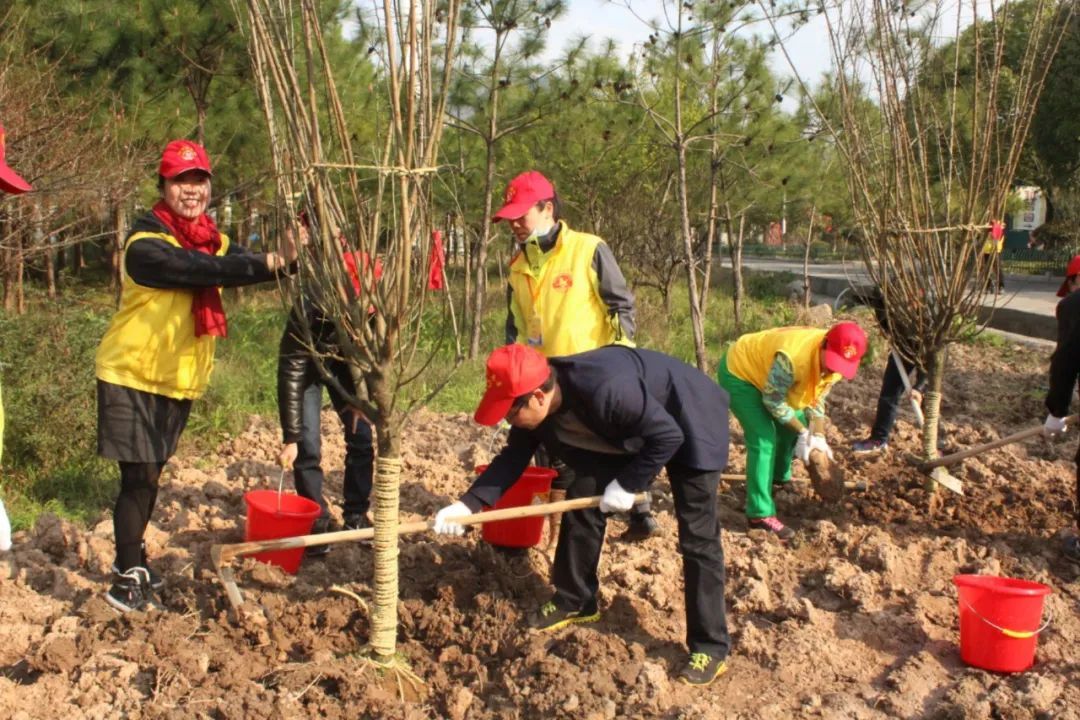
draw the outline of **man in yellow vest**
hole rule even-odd
[[[527,171],[512,179],[506,190],[503,205],[494,215],[493,222],[508,221],[518,249],[510,263],[507,299],[506,342],[526,344],[548,357],[572,355],[611,344],[633,346],[632,338],[635,330],[634,298],[608,245],[597,236],[572,230],[559,216],[559,199],[551,182],[538,171]],[[649,503],[636,504],[630,515],[629,526],[623,538],[629,540],[645,539],[658,531]],[[575,479],[567,467],[558,466],[559,476],[553,485],[551,500],[562,499]],[[552,539],[557,535],[558,519],[552,518]]]
[[[850,380],[854,377],[867,346],[866,335],[855,322],[841,322],[829,330],[806,327],[784,327],[741,336],[721,359],[718,374],[720,385],[729,393],[731,410],[742,425],[747,456],[746,463],[747,489],[746,511],[749,527],[774,533],[785,542],[795,534],[777,518],[772,489],[773,485],[790,482],[793,454],[807,464],[811,451],[817,449],[833,457],[824,435],[812,434],[809,429],[811,417],[825,417],[825,399],[832,386],[842,378]]]

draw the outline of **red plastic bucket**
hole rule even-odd
[[[322,511],[318,503],[291,493],[279,493],[274,490],[265,489],[247,492],[244,497],[247,507],[247,518],[245,528],[245,542],[308,535],[315,519],[319,517]],[[297,574],[304,552],[304,548],[257,553],[251,556],[262,562],[278,565],[290,574]]]
[[[486,523],[482,527],[482,536],[485,541],[494,545],[506,547],[524,548],[536,546],[542,539],[546,516],[538,516]],[[521,476],[502,496],[491,509],[518,507],[547,502],[552,482],[558,473],[550,468],[529,466]],[[486,469],[487,465],[476,466],[476,472],[481,473]]]
[[[979,575],[957,575],[953,579],[959,594],[960,648],[962,660],[969,665],[997,672],[1019,672],[1027,669],[1033,664],[1038,635],[1050,621],[1043,622],[1044,599],[1053,589],[1041,583],[1011,578]]]

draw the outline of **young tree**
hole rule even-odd
[[[298,11],[290,0],[245,0],[251,54],[268,127],[281,200],[302,196],[312,227],[311,247],[301,254],[296,282],[286,289],[289,302],[297,302],[301,294],[314,299],[334,325],[339,348],[362,390],[350,400],[375,424],[378,448],[373,491],[375,576],[368,658],[411,678],[396,657],[398,585],[398,526],[402,429],[410,408],[427,397],[414,381],[432,363],[440,347],[430,339],[446,314],[431,306],[449,300],[449,292],[437,299],[427,290],[427,273],[421,271],[429,236],[441,216],[431,203],[458,35],[459,1],[387,0],[378,4],[378,39],[373,45],[380,67],[372,87],[378,87],[388,107],[388,122],[380,127],[377,154],[365,158],[354,144],[339,94],[339,69],[331,65],[324,25],[314,0],[300,0]],[[379,261],[383,267],[381,280],[376,279]]]
[[[946,346],[970,330],[986,293],[991,268],[976,265],[976,257],[994,221],[1001,219],[1047,72],[1074,11],[1074,3],[1062,0],[1034,0],[1028,36],[1015,45],[1009,29],[1016,3],[1004,0],[957,6],[935,1],[916,6],[884,0],[868,0],[862,3],[823,7],[836,71],[837,113],[817,108],[845,163],[853,211],[866,271],[882,291],[894,347],[927,370],[929,389],[925,395],[923,449],[927,458],[935,457]],[[1006,52],[1021,59],[1011,73],[1005,63]],[[943,48],[938,43],[941,36],[959,39]]]

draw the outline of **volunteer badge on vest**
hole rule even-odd
[[[552,282],[552,288],[555,290],[564,292],[570,289],[573,284],[573,278],[571,274],[567,273],[556,275]]]

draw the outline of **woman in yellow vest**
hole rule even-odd
[[[116,555],[113,582],[104,599],[121,612],[145,608],[162,584],[161,578],[149,569],[142,539],[156,501],[160,471],[175,449],[194,400],[204,393],[212,370],[216,338],[226,336],[226,320],[219,289],[272,280],[296,258],[295,246],[289,245],[283,253],[254,254],[232,244],[206,213],[211,197],[211,167],[204,147],[182,139],[167,144],[158,169],[161,200],[135,224],[124,245],[124,275],[120,305],[97,350],[98,454],[120,462],[121,485],[114,512]]]
[[[720,361],[718,380],[730,396],[730,407],[743,429],[746,452],[747,497],[746,510],[749,526],[777,534],[781,540],[788,540],[795,534],[776,517],[772,485],[790,482],[793,455],[808,463],[811,450],[818,449],[833,457],[824,435],[810,434],[809,421],[812,416],[824,417],[825,397],[837,381],[854,377],[867,345],[865,334],[855,322],[841,322],[829,330],[805,327],[779,328],[746,335],[739,338]]]
[[[598,236],[572,230],[559,216],[559,199],[551,182],[540,172],[528,171],[517,175],[507,186],[503,205],[492,218],[493,222],[507,220],[517,245],[517,252],[510,262],[505,342],[527,344],[548,357],[572,355],[612,344],[632,345],[635,328],[634,298],[609,246]],[[659,531],[649,502],[645,501],[634,505],[624,540],[643,540]],[[552,485],[552,501],[562,499],[574,479],[568,468],[558,462],[559,475]],[[550,544],[557,534],[560,516],[552,516]]]

